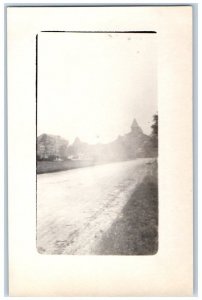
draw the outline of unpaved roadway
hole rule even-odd
[[[121,216],[121,211],[129,199],[136,186],[141,182],[146,175],[150,175],[150,165],[155,159],[139,159],[131,161],[121,162],[78,169],[46,174],[37,175],[37,247],[39,253],[48,254],[77,254],[82,255],[89,254],[93,254],[103,235],[111,226],[114,221]]]

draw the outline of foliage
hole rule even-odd
[[[152,135],[154,135],[158,136],[158,114],[155,114],[153,117],[153,123],[151,127],[152,129]]]
[[[153,123],[151,127],[152,128],[151,139],[152,143],[153,151],[157,153],[155,154],[158,155],[158,114],[155,114],[153,117]]]

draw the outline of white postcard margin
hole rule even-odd
[[[188,6],[180,7],[84,7],[77,8],[73,7],[7,8],[7,27],[8,31],[7,42],[8,76],[8,148],[9,254],[9,296],[191,296],[193,283],[193,227],[192,208],[193,204],[192,171],[192,8]],[[35,64],[36,50],[36,34],[43,30],[153,30],[157,31],[158,47],[158,102],[159,124],[159,250],[156,255],[148,256],[87,256],[43,255],[38,253],[36,249],[36,154],[35,134],[36,127],[36,105],[35,88],[36,68]]]

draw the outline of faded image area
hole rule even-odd
[[[156,45],[157,33],[150,32],[40,32],[37,37],[36,51],[37,59],[37,133],[36,137],[37,155],[37,220],[36,236],[38,252],[42,254],[85,255],[154,255],[158,250],[158,123],[157,98],[157,52]]]

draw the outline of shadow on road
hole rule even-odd
[[[146,176],[140,184],[136,188],[119,216],[108,231],[104,234],[101,241],[95,250],[95,254],[110,255],[152,255],[157,253],[158,249],[158,192],[157,175],[153,176]]]

